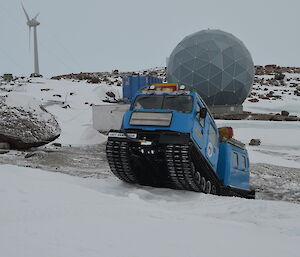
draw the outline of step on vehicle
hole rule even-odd
[[[143,185],[193,191],[219,195],[244,197],[251,199],[255,198],[255,192],[249,189],[249,179],[250,171],[248,154],[244,144],[233,138],[233,131],[231,127],[224,127],[218,129],[206,105],[198,93],[186,90],[185,86],[174,83],[165,83],[161,84],[154,84],[139,91],[135,96],[128,111],[124,114],[121,130],[111,130],[108,135],[108,139],[106,147],[106,153],[110,168],[114,175],[123,181]]]

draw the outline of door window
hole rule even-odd
[[[197,118],[202,128],[203,126],[204,128],[205,122],[204,124],[205,120],[206,119],[200,118],[200,110],[201,108],[199,104],[197,104]]]
[[[247,166],[247,158],[244,156],[242,156],[242,169],[245,170],[246,170]]]
[[[209,131],[209,141],[212,143],[214,147],[218,147],[217,146],[218,141],[216,132],[213,126],[211,125],[210,124]]]
[[[232,159],[233,163],[233,167],[237,169],[239,164],[238,155],[236,152],[233,152],[233,161]]]

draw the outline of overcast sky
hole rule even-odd
[[[110,71],[114,69],[129,71],[165,65],[166,58],[177,44],[188,34],[207,28],[224,30],[233,34],[243,41],[251,53],[255,64],[268,64],[273,63],[289,66],[300,66],[300,42],[299,23],[300,1],[294,0],[281,1],[277,0],[186,0],[112,0],[108,1],[98,0],[22,0],[29,15],[33,16],[40,12],[38,19],[41,23],[38,30],[40,73],[47,76],[84,71]],[[26,24],[26,19],[19,0],[0,0],[0,76],[4,73],[12,73],[16,75],[27,75],[33,72],[33,43],[29,52],[28,28]]]

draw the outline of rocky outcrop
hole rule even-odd
[[[33,98],[23,95],[14,94],[4,98],[0,98],[0,142],[5,142],[9,144],[12,149],[26,149],[43,145],[52,141],[59,137],[61,131],[59,125],[52,114],[42,107],[38,101]]]
[[[62,75],[55,76],[51,78],[55,80],[66,79],[79,80],[77,81],[85,80],[90,83],[102,83],[110,85],[114,85],[121,86],[121,84],[122,78],[126,77],[130,75],[142,76],[143,75],[150,75],[158,77],[166,81],[166,67],[159,67],[161,68],[157,68],[146,70],[139,72],[121,72],[118,70],[112,70],[112,72],[86,72],[74,73]]]
[[[258,113],[244,112],[242,113],[222,114],[214,114],[214,119],[231,120],[254,120],[273,121],[300,121],[300,117],[290,115],[288,116],[281,115],[280,113],[274,114],[275,113],[264,114]]]
[[[269,64],[264,66],[258,65],[255,66],[255,71],[256,75],[276,75],[277,77],[276,79],[280,80],[284,79],[284,74],[282,73],[300,73],[300,67],[287,67],[279,66],[275,64]]]

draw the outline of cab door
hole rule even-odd
[[[193,138],[197,145],[200,149],[203,155],[204,153],[205,155],[206,137],[207,133],[205,125],[206,121],[206,119],[201,118],[200,115],[200,111],[201,107],[199,102],[197,100],[196,107],[196,118],[194,123],[193,132]]]
[[[209,116],[207,123],[207,130],[208,128],[207,138],[206,151],[205,149],[206,156],[215,171],[217,170],[218,157],[219,153],[219,149],[218,134],[217,129],[212,119]]]

